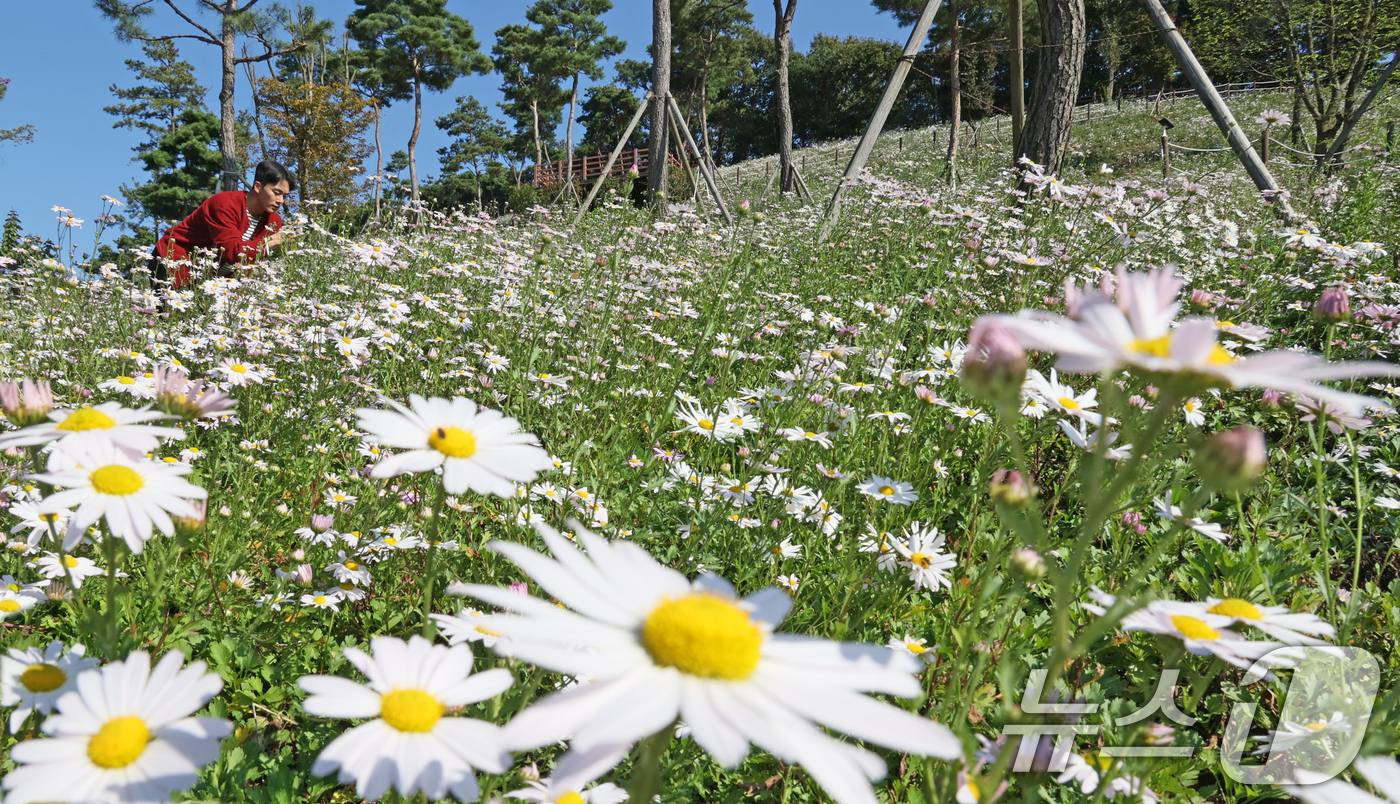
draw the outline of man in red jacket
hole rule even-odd
[[[206,200],[197,210],[167,232],[158,242],[153,259],[156,279],[161,282],[167,281],[167,261],[180,261],[173,269],[172,288],[179,289],[192,285],[190,257],[195,249],[209,249],[217,251],[221,275],[232,275],[235,266],[250,266],[256,259],[261,246],[274,247],[283,242],[282,220],[277,211],[297,185],[286,168],[277,162],[263,161],[257,165],[252,189],[246,192],[232,191],[217,193]]]

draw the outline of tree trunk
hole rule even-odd
[[[1073,113],[1078,94],[1086,47],[1085,0],[1039,0],[1042,46],[1039,52],[1037,75],[1019,156],[1023,155],[1044,166],[1047,173],[1057,173],[1061,170],[1069,140]]]
[[[790,93],[789,70],[791,51],[791,27],[797,0],[787,0],[787,6],[784,10],[782,0],[773,0],[775,11],[776,84],[773,112],[775,119],[780,166],[780,192],[792,192],[795,186],[792,148],[793,128]]]
[[[660,214],[665,215],[668,164],[666,156],[668,152],[667,97],[670,90],[672,43],[670,0],[653,0],[653,63],[652,86],[653,97],[650,115],[650,128],[648,189],[652,204]]]
[[[231,16],[237,9],[237,0],[226,0],[223,12],[221,34],[221,89],[219,94],[221,123],[220,147],[222,159],[222,191],[231,191],[239,189],[239,177],[236,160],[236,112],[234,103],[236,74],[235,53],[235,43],[236,33]]]
[[[375,210],[375,224],[379,225],[381,218],[381,203],[383,179],[382,171],[383,167],[382,153],[380,136],[381,130],[381,110],[378,100],[374,98],[375,130],[376,177],[374,192]]]
[[[946,178],[952,182],[956,177],[956,161],[958,153],[961,117],[960,62],[960,11],[956,0],[951,0],[948,5],[952,23],[950,44],[951,50],[949,83],[951,96],[951,126],[946,161]]]
[[[533,137],[536,155],[536,168],[543,164],[543,153],[541,143],[538,100],[532,100],[531,105],[533,124]]]
[[[1013,161],[1020,156],[1022,148],[1021,143],[1023,135],[1025,110],[1024,105],[1024,53],[1023,32],[1024,28],[1023,11],[1024,0],[1008,0],[1008,25],[1011,44],[1009,89],[1010,93],[1011,131],[1013,149]]]
[[[566,183],[572,182],[572,159],[573,153],[572,136],[579,81],[579,72],[574,72],[569,107],[569,116],[566,128]]]
[[[421,109],[422,92],[421,79],[415,67],[414,90],[414,125],[408,145],[409,164],[411,183],[411,199],[416,207],[419,200],[419,185],[416,164],[416,145],[421,129],[422,107]]]
[[[701,76],[700,105],[700,125],[705,155],[711,167],[715,165],[708,126],[707,107],[708,103],[707,94],[707,70]]]

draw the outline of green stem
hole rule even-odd
[[[1353,576],[1351,588],[1351,597],[1348,603],[1347,616],[1341,633],[1344,640],[1352,627],[1353,622],[1358,611],[1361,598],[1360,587],[1360,574],[1365,536],[1363,526],[1365,511],[1362,492],[1359,458],[1356,454],[1353,433],[1349,429],[1345,431],[1353,472],[1354,495],[1356,507],[1356,525]]]
[[[669,724],[643,742],[638,758],[633,768],[631,785],[628,789],[628,801],[650,803],[662,790],[662,778],[660,762],[674,734],[673,724]]]
[[[433,591],[437,570],[435,560],[446,496],[445,485],[438,483],[432,513],[422,589],[423,598],[422,607],[422,636],[429,640],[435,639],[437,632],[436,624],[431,618]]]

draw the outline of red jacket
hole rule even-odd
[[[246,193],[239,191],[229,191],[215,194],[206,200],[197,210],[167,232],[157,244],[157,254],[167,259],[184,260],[193,248],[218,249],[220,262],[225,265],[250,264],[255,261],[259,245],[266,236],[279,230],[283,219],[275,212],[265,213],[260,219],[251,239],[245,242],[242,238],[249,224]],[[186,264],[175,270],[172,277],[174,288],[181,288],[191,284],[190,267]]]

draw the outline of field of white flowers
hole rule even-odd
[[[80,276],[33,248],[0,276],[0,522],[0,768],[5,804],[64,801],[350,802],[365,799],[554,802],[833,802],[1366,801],[1364,788],[1400,802],[1397,732],[1400,618],[1400,420],[1395,419],[1400,168],[1366,147],[1334,178],[1280,170],[1305,221],[1283,225],[1223,155],[1179,160],[1173,178],[1122,143],[1155,144],[1128,115],[1117,128],[1088,128],[1066,174],[1020,199],[986,129],[956,185],[944,181],[931,130],[887,138],[829,241],[817,242],[820,210],[791,198],[758,200],[762,165],[725,171],[726,193],[749,203],[731,229],[703,205],[677,205],[663,221],[612,197],[572,232],[567,208],[501,221],[458,213],[347,238],[306,222],[294,248],[245,277],[207,279],[163,299],[144,273],[94,267]],[[1316,646],[1374,657],[1360,672],[1289,690]],[[1181,134],[1206,132],[1203,113],[1179,110]],[[1264,764],[1264,755],[1303,744],[1307,759]],[[1239,703],[1253,715],[1225,727]]]

